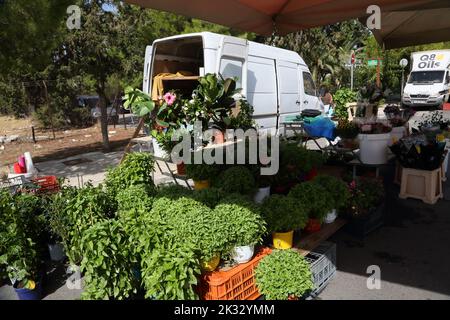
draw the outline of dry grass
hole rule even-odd
[[[32,121],[29,119],[17,119],[13,117],[7,116],[0,116],[0,135],[11,135],[24,133],[29,132],[32,124]]]

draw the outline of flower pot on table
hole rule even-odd
[[[363,163],[368,164],[377,165],[386,163],[388,159],[388,146],[391,140],[391,133],[384,133],[382,134],[359,134],[358,136],[360,148],[360,158]]]
[[[274,248],[279,249],[288,249],[292,248],[293,244],[293,238],[294,230],[287,232],[277,232],[273,233],[272,238],[273,236],[273,244]]]
[[[337,216],[337,211],[338,210],[334,209],[326,215],[324,219],[324,223],[326,224],[330,224],[334,222],[336,220]]]
[[[304,230],[308,233],[312,233],[317,232],[321,230],[321,223],[320,219],[310,218],[308,221],[307,225],[306,225]]]
[[[202,271],[210,272],[215,270],[218,266],[220,262],[220,258],[221,258],[220,254],[216,254],[216,255],[212,257],[209,261],[201,261],[201,267]]]
[[[210,184],[209,185],[209,180],[194,180],[194,189],[197,190],[201,190],[209,188]]]
[[[181,176],[185,176],[186,174],[186,166],[184,162],[180,162],[182,163],[176,165],[177,169],[177,174]]]
[[[347,224],[345,225],[344,230],[354,236],[361,238],[363,238],[383,225],[384,221],[384,211],[385,207],[384,203],[376,207],[372,208],[369,212],[365,214],[360,217],[353,218],[349,220]]]

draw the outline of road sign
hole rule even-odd
[[[367,63],[368,66],[377,66],[378,64],[378,60],[368,60]],[[380,61],[380,65],[382,65],[382,61]]]

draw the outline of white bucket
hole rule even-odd
[[[254,245],[251,245],[247,246],[240,246],[234,247],[231,253],[232,259],[236,262],[240,264],[245,263],[251,260],[253,256],[254,252]]]
[[[260,187],[254,197],[254,202],[259,204],[263,202],[265,198],[269,197],[270,195],[270,186],[262,188],[261,189]]]
[[[388,149],[388,145],[391,140],[391,133],[384,133],[382,134],[359,134],[358,137],[360,144],[360,158],[363,163],[368,164],[376,165],[381,164],[385,164],[388,159],[387,155]]]
[[[390,145],[398,141],[405,136],[406,136],[406,128],[405,126],[402,126],[398,127],[393,127],[391,133],[391,141]]]
[[[336,219],[337,217],[337,213],[336,209],[333,209],[332,211],[327,214],[324,220],[324,223],[327,224],[333,223]]]

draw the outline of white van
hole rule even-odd
[[[180,71],[188,71],[192,76],[164,80],[164,91],[174,89],[190,92],[198,85],[198,77],[208,73],[221,74],[224,78],[231,77],[238,77],[237,87],[242,89],[241,93],[254,108],[254,118],[260,129],[275,132],[287,115],[296,115],[305,109],[315,109],[323,112],[323,105],[320,100],[309,69],[301,57],[295,52],[253,42],[240,38],[206,32],[181,35],[155,40],[152,46],[146,48],[143,87],[143,91],[148,93],[152,92],[153,80],[156,75],[163,73],[176,73]]]
[[[412,53],[411,57],[412,65],[411,72],[403,92],[402,103],[408,107],[428,107],[442,109],[443,104],[448,101],[450,89],[450,50],[434,50],[432,51],[427,51]]]

